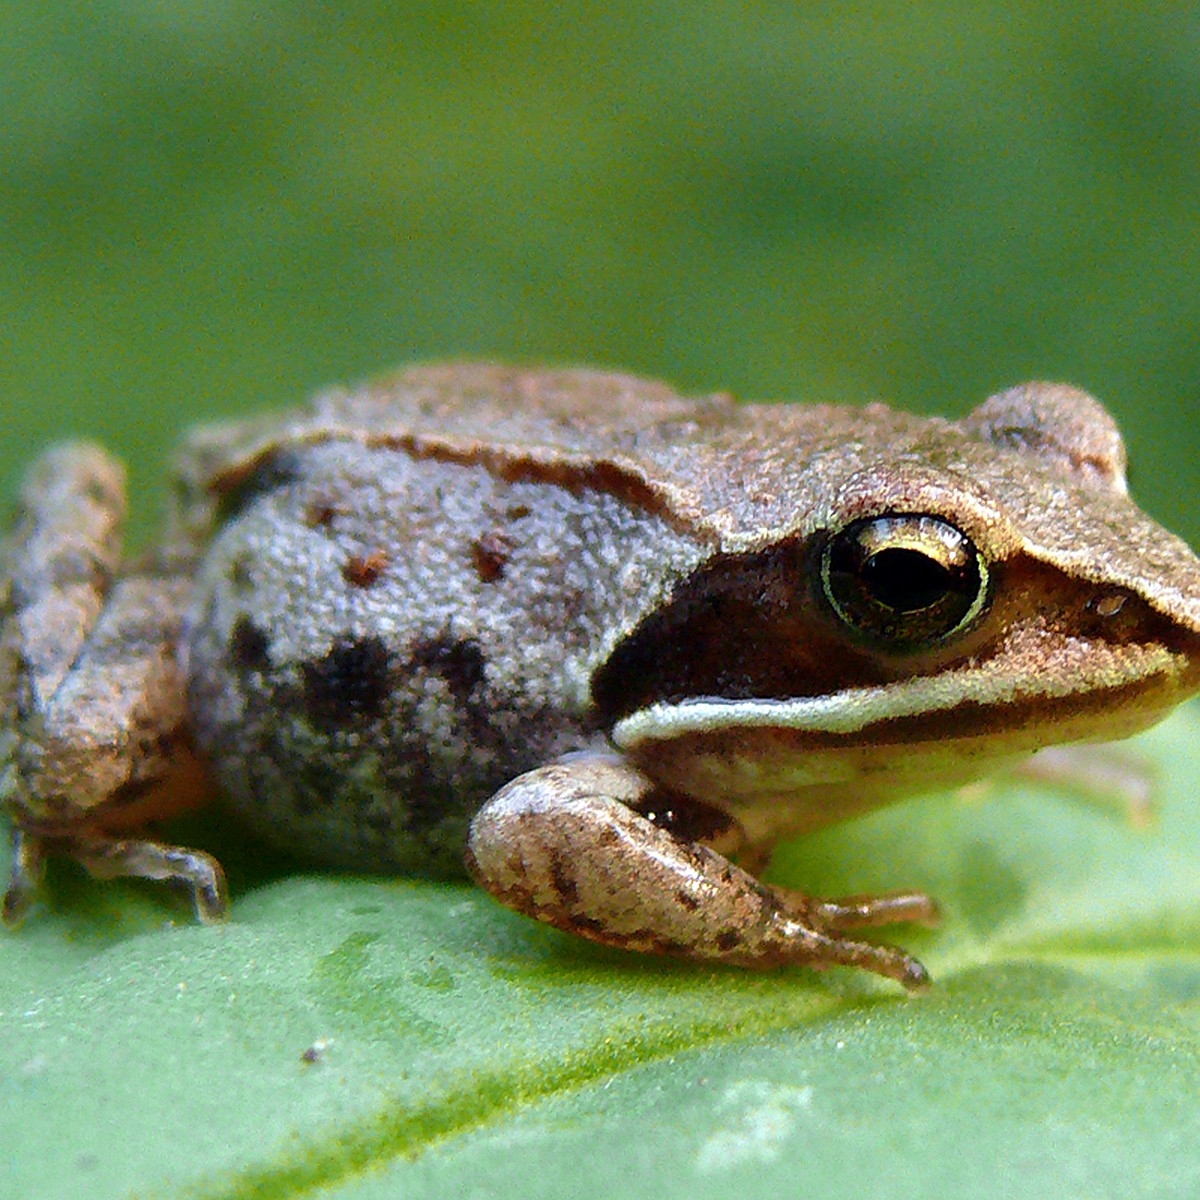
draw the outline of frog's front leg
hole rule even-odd
[[[135,836],[148,821],[199,803],[208,794],[204,774],[191,751],[182,674],[176,654],[189,571],[187,555],[163,552],[136,566],[122,565],[120,531],[124,508],[123,472],[118,464],[95,446],[71,445],[50,449],[29,471],[5,556],[0,629],[0,733],[4,745],[0,796],[13,821],[13,867],[0,912],[4,925],[19,925],[35,897],[45,858],[53,853],[73,857],[98,878],[121,875],[180,880],[191,889],[198,917],[206,922],[222,918],[228,908],[221,868],[210,856]]]
[[[622,948],[760,968],[789,964],[857,966],[896,980],[912,991],[928,985],[926,968],[899,949],[847,939],[840,934],[855,927],[937,917],[933,901],[920,893],[826,901],[768,887],[705,845],[685,839],[651,819],[652,780],[622,761],[597,756],[565,761],[527,773],[500,790],[476,814],[468,839],[467,866],[478,882],[508,907],[589,939]]]

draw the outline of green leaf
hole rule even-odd
[[[897,933],[935,972],[933,993],[913,999],[886,982],[851,972],[706,970],[603,951],[505,912],[472,888],[241,867],[234,923],[215,930],[190,924],[179,899],[160,886],[85,882],[67,865],[53,872],[51,902],[18,934],[0,941],[0,1121],[7,1153],[5,1196],[271,1197],[520,1196],[760,1196],[884,1197],[1195,1196],[1200,1181],[1200,820],[1191,765],[1200,714],[1193,706],[1141,740],[1162,774],[1158,822],[1146,833],[1048,790],[1013,784],[913,801],[781,849],[773,878],[833,893],[900,886],[926,886],[945,903],[943,928]]]

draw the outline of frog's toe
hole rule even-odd
[[[831,930],[842,931],[911,922],[933,928],[940,923],[941,912],[936,900],[922,892],[895,892],[871,895],[858,895],[833,899],[812,901],[802,897],[805,909],[820,923]]]

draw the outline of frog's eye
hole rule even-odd
[[[966,628],[983,609],[988,592],[986,567],[971,540],[956,527],[939,518],[920,514],[890,514],[856,520],[829,538],[824,547],[821,563],[821,580],[827,600],[840,619],[856,634],[894,650],[915,650],[944,639]]]

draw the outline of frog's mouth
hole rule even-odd
[[[647,744],[684,740],[723,741],[770,730],[801,746],[825,746],[872,741],[906,743],[1026,731],[1031,748],[1061,740],[1118,738],[1150,724],[1200,686],[1195,659],[1161,644],[1101,648],[1092,643],[1064,643],[1034,668],[1014,670],[1011,660],[1001,659],[875,686],[853,687],[825,695],[777,699],[698,697],[648,705],[616,722],[611,737],[621,750],[633,751]]]

